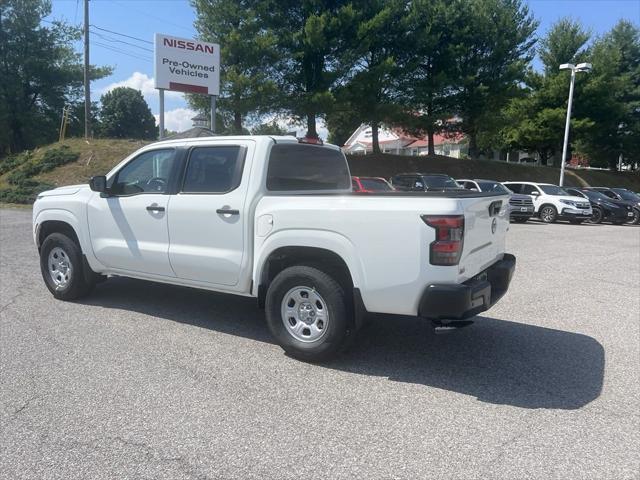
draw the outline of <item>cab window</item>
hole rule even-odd
[[[114,195],[132,195],[148,193],[165,193],[167,189],[169,178],[174,166],[175,154],[175,150],[170,149],[146,151],[128,163],[117,172],[110,187],[110,192]]]
[[[232,191],[240,185],[244,161],[244,149],[237,145],[226,146],[194,147],[191,151],[184,177],[182,193],[226,193]]]

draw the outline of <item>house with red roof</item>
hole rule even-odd
[[[378,136],[380,148],[383,153],[414,156],[427,155],[428,151],[428,141],[426,136],[419,137],[411,134],[399,128],[394,128],[381,125],[378,131]],[[447,135],[435,134],[434,139],[434,149],[436,154],[460,158],[468,154],[468,140],[463,134]],[[349,138],[342,148],[345,154],[367,154],[372,153],[372,130],[370,125],[362,124]]]

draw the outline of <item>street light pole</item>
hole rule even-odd
[[[564,64],[560,65],[560,70],[569,69],[571,70],[571,74],[569,94],[565,128],[560,173],[559,186],[563,187],[565,167],[568,147],[570,123],[573,99],[574,87],[576,72],[589,72],[593,66],[589,63],[582,63],[577,65],[569,64]]]
[[[568,146],[569,135],[570,125],[570,121],[572,109],[573,96],[575,79],[575,68],[571,68],[571,74],[569,94],[565,128],[563,147],[561,165],[560,173],[559,186],[563,186],[565,166]]]

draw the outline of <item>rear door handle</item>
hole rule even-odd
[[[156,212],[163,212],[165,211],[165,207],[154,205],[149,205],[151,206],[147,206],[146,209],[147,211]]]
[[[239,210],[233,209],[229,209],[221,208],[223,209],[218,209],[217,208],[216,213],[220,214],[231,215],[239,215]]]

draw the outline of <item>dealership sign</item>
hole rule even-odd
[[[219,85],[220,49],[219,45],[195,40],[179,38],[161,34],[155,34],[155,88],[208,95],[219,95]]]

